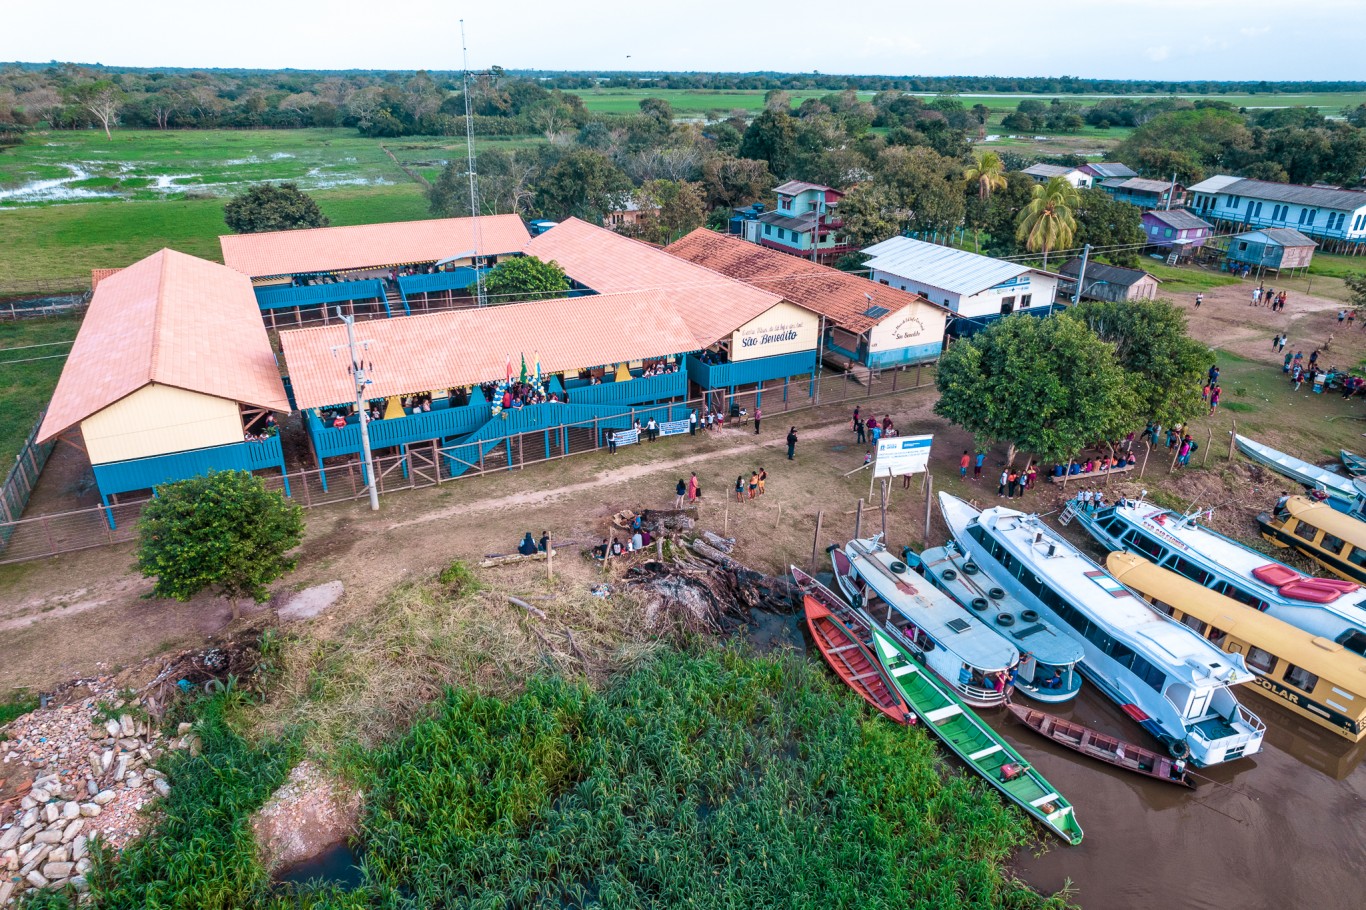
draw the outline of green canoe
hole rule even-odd
[[[1008,744],[902,647],[879,629],[873,628],[873,636],[877,653],[897,689],[925,725],[965,762],[1008,798],[1071,845],[1081,844],[1083,833],[1070,803],[1064,798]],[[1008,765],[1019,772],[1008,780],[1003,768]]]

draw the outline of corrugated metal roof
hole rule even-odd
[[[1233,239],[1256,239],[1260,241],[1264,240],[1276,245],[1287,247],[1317,246],[1316,242],[1294,228],[1266,228],[1247,232],[1238,235]]]
[[[789,216],[776,212],[767,212],[759,216],[756,220],[762,223],[800,232],[810,231],[816,222],[816,213],[807,213],[794,217]]]
[[[790,195],[795,195],[807,190],[828,191],[832,189],[831,187],[795,180],[791,180],[784,183],[775,188],[774,192],[779,194]]]
[[[681,353],[695,349],[692,332],[671,304],[671,293],[655,290],[607,294],[468,309],[369,321],[355,327],[358,336],[368,342],[364,358],[373,365],[368,374],[373,383],[366,397],[380,398],[502,379],[509,359],[518,371],[523,354],[530,368],[539,354],[543,374]],[[279,334],[297,405],[307,410],[355,400],[354,386],[345,357],[334,356],[333,347],[346,345],[345,326],[333,325],[283,331]]]
[[[545,261],[555,260],[572,279],[602,294],[638,290],[665,290],[680,316],[695,333],[694,349],[706,348],[778,303],[782,297],[755,288],[641,242],[571,217],[525,245],[524,251]]]
[[[995,259],[965,251],[898,236],[866,248],[861,252],[874,258],[865,264],[867,268],[888,273],[962,295],[973,295],[1013,277],[1033,271],[1027,266]]]
[[[230,268],[168,249],[164,249],[99,281],[63,370],[39,434],[39,442],[47,440],[152,382],[275,410],[288,411],[289,406],[250,280]]]
[[[1354,190],[1333,189],[1286,184],[1247,179],[1237,179],[1220,190],[1227,194],[1267,201],[1290,203],[1346,211],[1354,211],[1366,206],[1366,192]]]
[[[1077,168],[1039,163],[1023,169],[1022,173],[1034,176],[1050,177],[1059,176],[1063,176],[1077,171]]]
[[[1242,178],[1225,175],[1215,175],[1187,188],[1189,193],[1215,194],[1221,192],[1227,187],[1242,180]]]
[[[379,267],[400,264],[433,262],[476,249],[474,220],[468,217],[219,236],[225,264],[252,278]],[[530,236],[518,215],[495,215],[478,218],[479,252],[484,255],[503,254],[519,251]]]
[[[1123,189],[1134,191],[1157,193],[1164,193],[1175,186],[1171,182],[1134,177],[1125,179],[1115,178],[1104,180],[1101,185],[1106,188]]]
[[[1100,282],[1127,287],[1137,283],[1147,277],[1151,277],[1156,281],[1161,281],[1146,271],[1115,266],[1091,260],[1087,262],[1086,281],[1088,288],[1094,282]],[[1073,256],[1059,271],[1063,275],[1074,280],[1079,276],[1081,259]]]
[[[1123,163],[1117,162],[1101,162],[1099,163],[1088,163],[1085,167],[1090,168],[1095,174],[1104,178],[1125,178],[1138,176],[1136,172]]]
[[[826,317],[839,327],[860,335],[879,322],[887,311],[896,312],[909,305],[918,304],[941,310],[946,309],[918,295],[885,286],[870,280],[722,234],[699,228],[667,247],[666,253],[700,264],[735,279],[781,296],[789,301]]]
[[[1154,210],[1143,213],[1143,218],[1152,218],[1174,229],[1188,230],[1193,229],[1212,229],[1212,225],[1184,209],[1173,209],[1171,210]]]

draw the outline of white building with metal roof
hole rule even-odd
[[[1055,301],[1059,275],[1034,268],[898,235],[861,251],[872,258],[866,264],[873,280],[885,285],[918,294],[947,307],[961,320],[970,320],[982,324],[1015,312],[1024,312],[1040,316],[1049,314]],[[966,326],[954,333],[962,335]]]
[[[1188,188],[1188,207],[1201,217],[1229,224],[1259,228],[1290,228],[1322,241],[1330,241],[1335,248],[1357,248],[1366,242],[1366,192],[1330,186],[1303,186],[1217,175]]]

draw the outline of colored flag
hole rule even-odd
[[[525,383],[528,377],[528,371],[524,353],[521,356],[520,382]]]
[[[509,353],[506,363],[506,380],[510,382],[513,375],[513,370],[511,358]]]
[[[539,358],[539,352],[535,352],[535,382],[539,385],[542,381],[542,375],[541,364]]]

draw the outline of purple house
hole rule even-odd
[[[1161,248],[1175,253],[1181,258],[1191,255],[1206,242],[1213,230],[1212,225],[1184,209],[1158,210],[1143,211],[1141,222],[1149,246]]]

